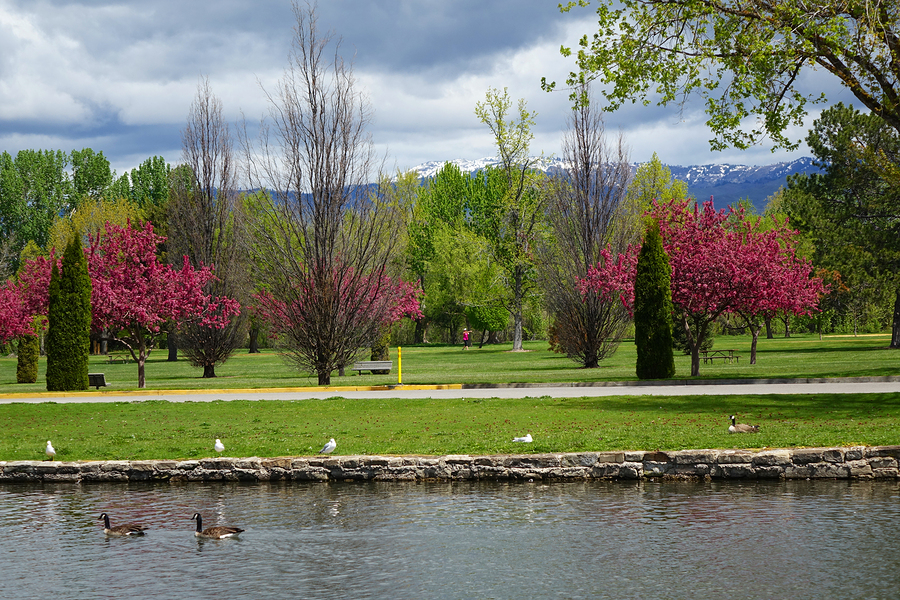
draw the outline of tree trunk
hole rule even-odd
[[[479,343],[479,349],[482,349],[486,339],[488,333],[486,330],[482,330],[482,332]]]
[[[215,369],[215,365],[204,365],[203,378],[216,378]]]
[[[751,347],[750,360],[750,364],[756,364],[756,358],[757,344],[759,335],[761,328],[761,324],[757,323],[748,323],[751,331],[752,336]]]
[[[167,340],[168,356],[167,361],[170,362],[174,362],[178,360],[177,355],[178,350],[177,345],[177,337],[176,332],[172,331],[168,333]]]
[[[523,351],[523,310],[522,306],[524,297],[524,274],[521,267],[516,267],[514,277],[515,277],[514,288],[514,305],[513,316],[514,322],[513,351]]]
[[[691,377],[699,376],[699,352],[703,341],[698,331],[693,333],[689,323],[687,314],[682,311],[682,325],[686,335],[686,339],[691,351]]]
[[[427,323],[425,317],[415,320],[414,339],[414,343],[419,344],[426,343],[426,337]]]
[[[249,353],[260,353],[258,341],[259,331],[260,328],[258,326],[254,326],[250,328],[249,334],[250,338],[249,345]]]
[[[772,317],[765,317],[766,339],[774,339],[774,333],[772,327]]]
[[[700,344],[691,344],[691,376],[694,377],[699,376],[699,352]]]
[[[141,390],[146,387],[145,372],[145,368],[146,356],[145,352],[141,351],[137,357],[138,369],[138,386]]]
[[[318,372],[318,385],[322,386],[326,386],[330,385],[330,372]]]
[[[896,293],[893,316],[892,327],[892,336],[890,346],[893,349],[900,349],[900,289],[898,289]]]
[[[523,319],[520,311],[514,317],[513,351],[523,351]]]

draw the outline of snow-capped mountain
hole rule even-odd
[[[682,166],[667,165],[673,177],[688,184],[689,193],[699,200],[705,200],[711,197],[719,208],[749,198],[758,212],[762,212],[768,197],[787,184],[788,176],[799,173],[807,174],[819,172],[811,157],[804,157],[793,161],[760,166],[721,164]],[[496,156],[473,160],[459,159],[451,161],[464,172],[474,172],[497,163]],[[445,164],[440,161],[430,161],[412,168],[422,179],[434,176]],[[551,172],[565,168],[565,162],[558,158],[540,160],[542,171]],[[639,165],[635,163],[631,167],[636,170]]]

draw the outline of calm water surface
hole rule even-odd
[[[800,481],[796,482],[636,483],[281,484],[87,485],[0,485],[0,597],[17,599],[164,598],[274,598],[526,598],[705,599],[710,598],[835,599],[900,599],[900,484],[893,482]],[[195,511],[202,513],[205,527],[220,523],[247,529],[238,540],[196,540],[190,518]],[[109,512],[113,525],[136,521],[152,528],[144,538],[105,538],[97,516]]]

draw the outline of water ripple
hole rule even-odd
[[[666,483],[652,482],[485,483],[259,484],[0,485],[1,598],[257,598],[688,598],[695,600],[710,598],[893,598],[900,587],[900,560],[894,550],[900,534],[900,486],[895,482],[758,482]],[[192,513],[201,512],[205,525],[226,524],[247,529],[238,539],[202,540],[193,536]],[[97,517],[106,511],[114,524],[132,522],[148,525],[147,535],[140,538],[106,538]]]

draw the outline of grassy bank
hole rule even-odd
[[[457,346],[418,346],[402,348],[402,378],[404,384],[584,382],[634,380],[635,348],[632,341],[626,339],[612,357],[604,361],[599,369],[580,369],[566,357],[548,351],[546,342],[527,342],[527,352],[512,353],[510,343],[464,352]],[[700,379],[722,378],[841,377],[900,375],[900,351],[888,349],[889,336],[827,337],[823,340],[807,335],[759,341],[757,365],[749,364],[750,340],[745,336],[723,336],[716,340],[715,349],[734,349],[741,358],[734,364],[701,364]],[[317,386],[317,379],[310,374],[297,372],[272,350],[252,355],[241,349],[227,362],[216,369],[218,378],[202,379],[202,369],[193,368],[185,361],[167,362],[165,351],[154,351],[146,367],[147,387],[153,389],[226,389]],[[137,364],[109,364],[105,356],[92,356],[91,371],[105,373],[111,391],[137,390]],[[46,392],[45,361],[41,360],[38,383],[32,384],[15,384],[16,357],[1,357],[0,362],[0,394]],[[346,376],[332,376],[332,386],[397,384],[397,348],[391,348],[391,356],[396,368],[388,375],[361,375],[348,370]],[[677,355],[676,360],[676,378],[688,378],[690,371],[689,356]]]
[[[327,400],[189,403],[150,402],[106,404],[0,404],[0,460],[42,460],[45,441],[51,438],[61,460],[132,459],[184,459],[211,456],[213,439],[222,438],[229,456],[313,455],[330,436],[338,439],[338,454],[476,454],[586,451],[900,444],[900,394],[853,395],[721,396],[638,397],[423,400],[349,400],[337,397]],[[526,343],[527,352],[512,353],[508,344],[463,352],[459,347],[427,346],[403,348],[403,384],[553,382],[634,380],[635,345],[628,340],[599,369],[581,370],[565,357],[548,352],[544,342]],[[760,340],[758,364],[749,365],[749,338],[721,337],[715,348],[734,348],[742,359],[736,364],[701,365],[701,378],[859,377],[900,374],[900,352],[887,349],[889,336],[835,337],[796,336],[788,339]],[[149,389],[221,389],[317,386],[315,377],[295,372],[272,351],[257,355],[240,352],[217,370],[219,378],[204,379],[184,361],[166,362],[164,352],[155,352],[146,368]],[[105,357],[94,356],[91,371],[104,372],[114,391],[136,390],[136,364],[109,364]],[[16,385],[14,356],[0,358],[0,394],[44,392],[43,363],[38,384]],[[396,349],[391,349],[396,371],[386,376],[349,374],[331,379],[333,386],[397,383]],[[763,427],[760,434],[735,436],[727,434],[728,414]],[[677,377],[688,378],[689,357],[677,356]],[[534,444],[512,444],[512,437],[531,432]]]
[[[314,454],[330,436],[338,440],[337,454],[488,454],[518,452],[561,452],[636,449],[740,448],[900,444],[900,394],[843,395],[791,395],[638,397],[417,400],[362,400],[244,401],[201,403],[172,403],[160,401],[106,404],[0,404],[0,460],[41,460],[45,440],[52,439],[60,460],[127,459],[181,459],[213,456],[213,439],[222,438],[229,456],[289,456]],[[737,412],[742,421],[762,425],[760,434],[728,435],[728,415]],[[532,433],[534,444],[513,444],[513,436]]]

